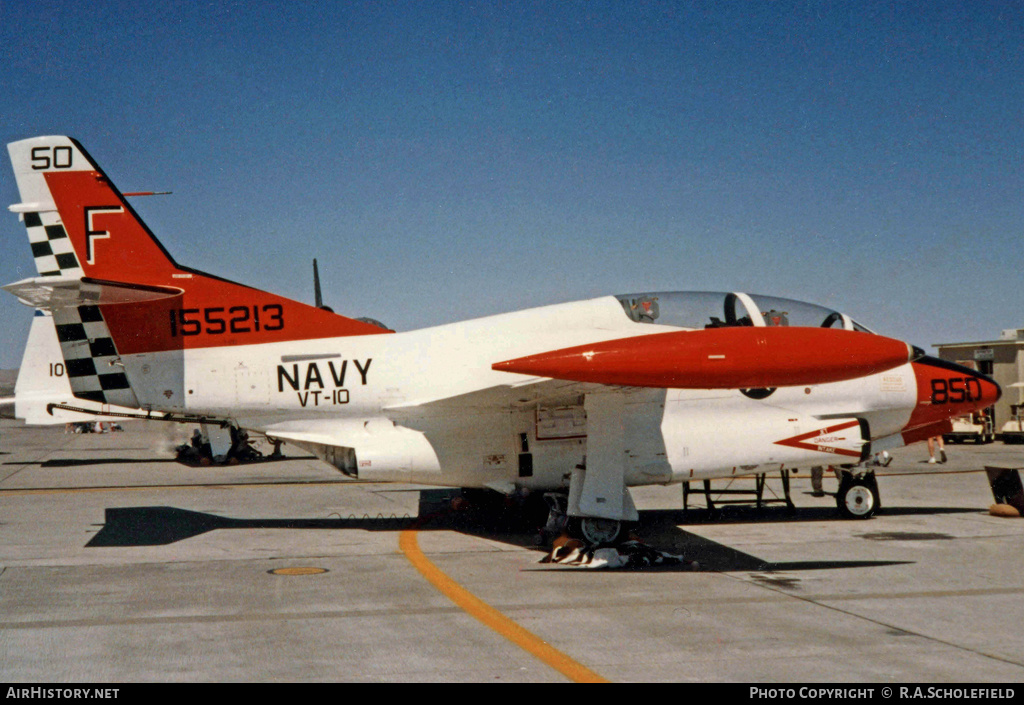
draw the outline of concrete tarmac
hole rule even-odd
[[[312,458],[286,447],[287,460],[228,467],[189,468],[174,461],[170,448],[189,434],[189,428],[130,422],[123,433],[77,435],[0,420],[0,680],[15,682],[325,681],[564,682],[570,678],[557,664],[517,645],[506,628],[479,620],[425,579],[401,544],[405,535],[446,578],[585,669],[609,681],[932,683],[957,682],[1024,683],[1024,571],[1024,520],[989,516],[993,499],[984,466],[1024,468],[1024,446],[949,446],[947,464],[929,466],[923,443],[896,452],[894,463],[878,472],[883,511],[870,520],[839,519],[832,496],[812,497],[806,472],[793,478],[794,514],[775,503],[760,510],[730,505],[712,519],[696,495],[684,513],[680,486],[634,489],[645,543],[701,561],[701,569],[589,570],[541,563],[530,525],[507,513],[443,512],[417,526],[418,514],[447,506],[446,493],[424,488],[353,482]],[[781,492],[780,482],[769,479],[768,496]]]

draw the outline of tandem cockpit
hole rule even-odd
[[[789,299],[736,292],[651,292],[616,296],[628,316],[634,321],[691,329],[749,326],[759,327],[784,326],[836,328],[874,333],[843,313],[810,303]]]

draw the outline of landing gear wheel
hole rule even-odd
[[[873,515],[880,505],[876,483],[873,476],[858,478],[844,477],[836,495],[837,505],[841,513],[848,518],[867,519]]]
[[[585,540],[594,545],[605,545],[613,543],[618,537],[621,531],[622,523],[617,520],[589,517],[584,517],[580,519],[580,532]]]

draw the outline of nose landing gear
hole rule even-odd
[[[846,518],[867,519],[876,513],[881,505],[876,477],[873,471],[857,475],[843,470],[836,496],[837,507]]]

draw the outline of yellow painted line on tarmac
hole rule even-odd
[[[399,543],[401,551],[425,579],[459,607],[485,625],[573,681],[581,683],[607,683],[606,679],[570,658],[478,598],[452,579],[427,558],[418,545],[418,525],[401,532]]]

